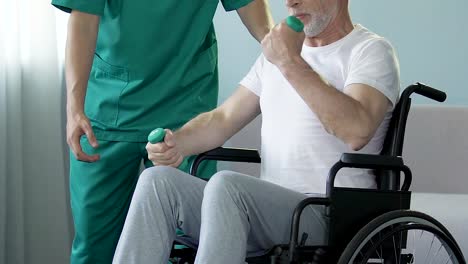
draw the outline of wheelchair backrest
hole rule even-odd
[[[331,254],[338,256],[347,244],[363,226],[373,219],[384,213],[395,210],[409,209],[410,205],[411,192],[400,192],[400,171],[376,170],[378,182],[378,190],[367,189],[335,188],[332,197],[333,202],[329,209],[330,230],[329,231],[329,245],[332,245],[335,252]],[[404,91],[394,109],[385,138],[381,155],[397,156],[401,156],[402,152],[407,119],[411,104],[411,98],[409,97],[412,92],[408,87]]]
[[[388,129],[381,153],[383,155],[398,156],[402,156],[403,145],[407,120],[411,105],[411,99],[410,97],[412,93],[416,93],[440,102],[444,102],[446,98],[446,94],[443,92],[430,87],[421,83],[416,83],[409,86],[403,91],[397,104],[394,109],[393,114]],[[376,174],[385,174],[385,177],[376,177],[382,179],[378,184],[378,188],[381,190],[391,190],[396,191],[400,190],[400,176],[399,172],[391,171],[377,171]]]
[[[401,156],[402,154],[406,124],[411,104],[411,100],[410,96],[412,92],[407,87],[404,91],[394,109],[385,138],[381,155],[397,156]],[[391,190],[395,191],[400,189],[400,173],[397,171],[376,171],[376,174],[384,174],[384,177],[376,177],[383,180],[378,181],[378,188],[381,190]]]
[[[349,240],[355,235],[357,231],[369,221],[386,212],[396,210],[409,209],[411,194],[409,191],[400,191],[400,172],[396,171],[386,171],[382,170],[375,173],[387,174],[382,177],[376,177],[382,179],[378,184],[378,190],[335,187],[331,198],[332,202],[328,214],[330,222],[329,243],[334,246],[335,250],[343,249]],[[410,96],[414,92],[440,102],[446,101],[446,94],[437,90],[420,83],[409,86],[404,90],[395,108],[388,128],[381,155],[402,156],[402,154],[406,124],[411,104],[411,100]]]

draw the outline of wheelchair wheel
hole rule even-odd
[[[399,264],[418,264],[437,263],[446,264],[450,263],[465,264],[462,252],[452,236],[445,227],[433,218],[425,214],[418,212],[406,210],[399,210],[386,213],[378,217],[370,222],[359,231],[350,242],[343,252],[337,264],[366,264],[370,263]]]

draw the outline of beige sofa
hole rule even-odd
[[[411,110],[408,118],[406,134],[403,152],[404,161],[411,169],[413,173],[413,178],[412,191],[417,192],[446,193],[455,193],[468,194],[468,107],[452,106],[414,105]]]

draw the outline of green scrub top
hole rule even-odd
[[[145,142],[150,131],[158,127],[176,129],[200,113],[208,111],[217,106],[218,90],[217,53],[216,38],[212,22],[219,0],[52,0],[53,5],[67,12],[76,10],[101,16],[95,55],[89,79],[85,101],[85,113],[91,121],[96,137],[101,140],[135,142]],[[249,3],[253,0],[221,0],[226,11],[237,9]]]

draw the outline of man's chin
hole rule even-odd
[[[318,36],[322,31],[318,31],[317,29],[311,29],[306,26],[305,28],[304,26],[304,32],[307,38],[308,36],[309,38]]]

